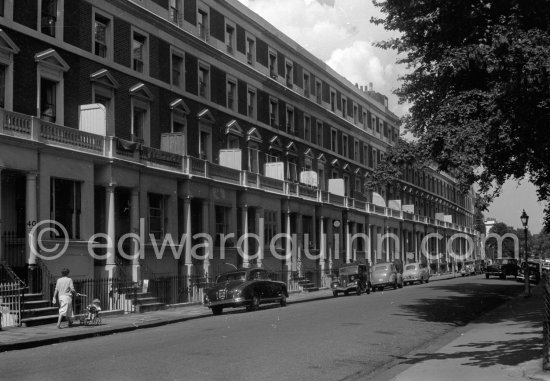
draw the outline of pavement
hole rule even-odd
[[[541,380],[550,381],[550,372],[542,371],[542,350],[543,294],[542,287],[533,287],[531,297],[527,298],[521,295],[508,301],[499,307],[478,319],[462,327],[454,329],[439,339],[392,362],[385,371],[379,371],[374,379],[399,381],[462,380],[466,379],[483,380]],[[55,324],[31,327],[4,327],[0,333],[0,352],[30,348],[64,342],[154,327],[207,317],[212,315],[209,309],[197,303],[189,303],[170,307],[164,310],[137,314],[116,314],[102,313],[102,324],[98,326],[82,326],[77,323],[71,329],[63,322],[62,329],[58,329]],[[332,290],[322,289],[318,291],[291,293],[286,302],[290,304],[332,298]],[[435,281],[453,278],[453,274],[433,275],[429,281]]]

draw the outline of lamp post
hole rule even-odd
[[[527,242],[527,229],[529,217],[526,213],[524,209],[520,218],[524,228],[525,248],[524,260],[525,264],[524,272],[525,282],[525,297],[529,297],[530,295],[529,269],[528,262],[527,264],[528,259]]]

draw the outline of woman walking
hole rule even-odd
[[[56,297],[59,303],[59,315],[57,325],[58,328],[61,328],[61,321],[63,316],[65,316],[68,322],[68,326],[71,327],[73,323],[72,296],[76,294],[73,283],[72,279],[68,277],[69,273],[69,269],[63,268],[61,272],[62,277],[57,279],[55,291],[53,297],[52,303],[56,305]]]

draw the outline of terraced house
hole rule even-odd
[[[387,98],[366,84],[351,84],[310,53],[235,0],[0,0],[0,200],[1,261],[29,282],[40,272],[59,273],[61,268],[70,267],[73,278],[125,278],[136,281],[167,276],[212,276],[236,266],[262,266],[286,282],[305,277],[318,286],[342,263],[352,261],[421,260],[421,242],[431,233],[441,233],[441,238],[427,241],[432,271],[447,271],[450,259],[446,241],[456,233],[473,236],[473,193],[459,194],[453,178],[434,170],[416,171],[409,168],[398,185],[373,192],[365,190],[364,179],[399,137],[399,119],[389,110]],[[64,250],[55,260],[41,260],[32,250],[38,239],[54,251],[46,254],[51,257]],[[154,246],[170,235],[179,258],[168,248],[161,259]],[[66,230],[50,229],[40,236],[25,237],[36,226],[55,228],[48,220],[60,223]],[[296,240],[278,239],[272,251],[268,244],[277,233],[295,234]],[[450,245],[457,252],[466,252],[468,246],[463,236]],[[248,253],[260,253],[254,259],[237,255],[238,244]],[[370,241],[348,239],[345,234],[368,234]],[[243,233],[256,233],[262,238],[238,240]],[[128,237],[129,232],[143,237],[142,245]],[[380,239],[385,233],[393,233],[398,239]],[[112,241],[114,245],[93,245],[91,256],[88,246]],[[204,258],[193,256],[193,245]],[[123,253],[140,253],[129,260]],[[221,234],[235,233],[225,240]]]

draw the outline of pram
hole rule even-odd
[[[87,306],[85,310],[86,312],[80,316],[80,324],[83,325],[100,325],[102,321],[100,314],[100,308],[96,307],[95,303],[94,305],[95,299],[94,302],[93,302]]]

